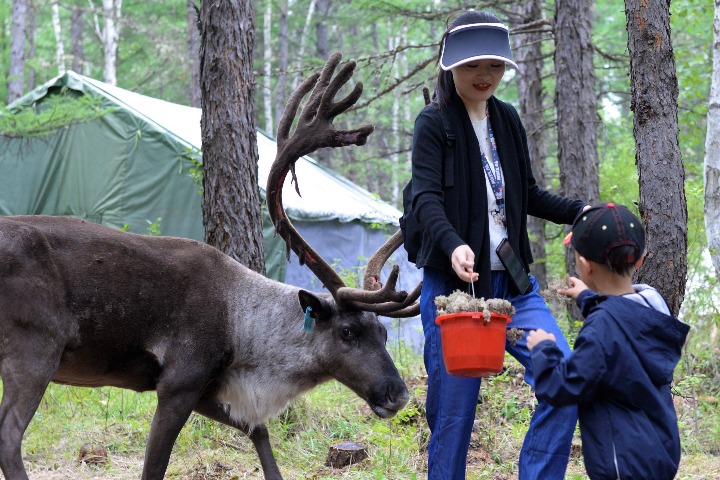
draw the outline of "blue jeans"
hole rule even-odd
[[[467,453],[478,401],[481,379],[456,377],[448,374],[444,365],[439,327],[435,324],[436,310],[434,299],[437,295],[448,295],[452,289],[445,283],[443,274],[435,269],[425,268],[421,299],[421,315],[425,337],[424,350],[424,360],[428,378],[426,413],[431,433],[428,456],[428,480],[465,480]],[[575,406],[556,408],[539,400],[520,451],[519,466],[519,480],[564,480],[573,435],[577,419],[577,410]],[[513,296],[508,294],[508,278],[505,271],[492,272],[493,298],[504,298],[510,301],[517,311],[508,327],[521,329],[525,331],[541,328],[556,335],[559,348],[568,356],[570,348],[544,300],[538,293],[538,284],[532,276],[533,290],[528,294]],[[530,354],[524,336],[514,345],[506,341],[506,350],[525,367],[525,380],[529,385],[534,386]]]

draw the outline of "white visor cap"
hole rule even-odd
[[[440,62],[441,68],[446,71],[462,64],[477,60],[492,59],[499,60],[516,69],[519,69],[512,56],[509,40],[509,31],[505,25],[498,23],[479,23],[459,26],[449,31],[444,41]]]

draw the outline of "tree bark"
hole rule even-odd
[[[546,121],[544,117],[545,107],[544,103],[545,95],[542,83],[543,58],[542,51],[543,34],[541,30],[542,26],[522,27],[528,25],[533,25],[542,20],[542,0],[530,0],[526,2],[520,1],[515,3],[514,10],[520,30],[511,36],[515,59],[520,69],[516,78],[521,116],[527,133],[529,150],[534,176],[538,184],[545,189],[546,184],[545,163],[548,154]],[[528,216],[528,232],[531,239],[531,250],[534,260],[531,271],[543,290],[547,285],[545,221],[536,217]],[[547,24],[546,29],[551,28]]]
[[[202,111],[201,124],[204,177],[202,210],[207,243],[214,246],[255,271],[265,274],[260,191],[258,185],[258,158],[256,129],[254,117],[254,89],[253,58],[255,39],[255,17],[252,0],[227,0],[220,2],[202,2],[200,19],[202,32],[200,74],[202,97]]]
[[[299,47],[296,60],[296,72],[292,84],[292,89],[295,90],[301,81],[302,77],[302,68],[305,61],[305,48],[309,31],[310,24],[314,13],[317,0],[310,0],[305,22],[299,41]]]
[[[634,0],[625,0],[630,60],[631,106],[634,113],[634,134],[636,142],[636,162],[639,174],[640,201],[638,206],[647,234],[647,259],[636,276],[637,281],[654,285],[666,299],[672,312],[677,315],[684,298],[687,269],[687,207],[684,189],[684,169],[679,147],[677,105],[678,87],[673,49],[671,43],[669,2],[650,2]]]
[[[278,74],[275,91],[275,118],[281,118],[284,112],[284,108],[286,103],[287,91],[288,53],[288,0],[278,0],[278,29],[277,62]],[[276,132],[268,132],[273,134]]]
[[[10,55],[8,90],[8,104],[22,96],[24,92],[25,66],[26,26],[27,5],[26,0],[13,0],[12,7],[12,23],[11,32]]]
[[[264,110],[264,129],[268,134],[272,135],[274,131],[273,110],[272,79],[272,61],[273,57],[272,44],[272,1],[267,1],[264,17],[263,32],[263,87],[262,94]]]
[[[558,158],[561,193],[569,198],[581,199],[593,204],[599,200],[599,184],[597,144],[597,127],[600,121],[597,111],[595,77],[593,61],[594,51],[592,40],[594,4],[588,5],[588,0],[557,0],[555,4],[555,26],[556,48],[555,54],[556,84],[555,101],[557,112]],[[577,275],[574,254],[569,248],[566,252],[566,272],[570,275]],[[579,310],[575,309],[574,317],[580,318]],[[566,234],[571,229],[567,225]]]
[[[328,59],[330,55],[329,36],[329,30],[327,24],[328,16],[331,4],[331,0],[318,0],[316,8],[317,12],[316,19],[316,53],[318,57],[324,60]]]
[[[190,95],[190,107],[201,107],[201,97],[199,71],[200,56],[200,37],[198,25],[199,19],[199,12],[194,0],[187,0],[187,15],[188,37],[187,41],[190,76],[190,83],[189,87]]]
[[[713,68],[707,118],[704,167],[704,214],[707,242],[715,272],[716,278],[720,279],[720,4],[716,0],[714,14]]]
[[[85,73],[84,70],[85,57],[84,48],[84,9],[76,5],[72,7],[71,20],[71,37],[72,59],[71,69],[76,72],[81,74]]]
[[[29,0],[27,4],[26,31],[27,55],[27,59],[31,60],[36,57],[36,39],[37,33],[36,14],[37,6],[34,0]],[[36,71],[32,66],[28,66],[27,71],[26,87],[29,92],[34,89],[36,85]]]

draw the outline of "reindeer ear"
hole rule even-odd
[[[304,313],[308,307],[311,307],[310,315],[317,320],[322,320],[330,318],[333,314],[333,309],[330,303],[310,292],[303,290],[298,291],[299,300]]]

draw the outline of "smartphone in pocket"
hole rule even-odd
[[[500,243],[496,249],[496,252],[502,264],[508,273],[511,280],[520,293],[526,293],[530,290],[531,286],[529,275],[525,270],[520,260],[514,251],[506,237]]]

